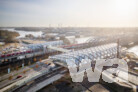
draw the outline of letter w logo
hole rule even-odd
[[[103,66],[112,66],[114,64],[118,64],[118,66],[119,67],[115,68],[104,70],[104,73],[108,75],[109,74],[110,74],[117,73],[117,69],[118,70],[123,67],[122,64],[118,63],[118,60],[117,59],[107,60],[107,61],[103,59],[97,60],[95,65],[94,72],[92,69],[91,64],[91,60],[88,59],[82,60],[80,64],[79,63],[79,68],[75,63],[73,59],[68,62],[68,60],[67,62],[66,60],[70,74],[71,77],[73,82],[82,82],[83,80],[85,70],[86,71],[89,83],[90,82],[99,82],[100,76],[102,73]],[[114,81],[115,83],[115,80],[113,80],[117,77],[113,78],[109,78],[112,80],[107,80],[104,76],[103,79],[104,80],[107,82],[112,83]],[[125,61],[121,61],[124,62],[125,67],[126,71],[128,70],[127,62],[126,64]],[[109,72],[110,70],[110,73]]]

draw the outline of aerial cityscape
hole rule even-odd
[[[0,92],[138,92],[138,17],[138,5],[137,7],[138,1],[136,0],[75,0],[16,0],[0,0]]]

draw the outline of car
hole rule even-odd
[[[22,77],[22,75],[19,75],[15,78],[18,79]]]
[[[48,66],[52,64],[50,63],[47,64]]]

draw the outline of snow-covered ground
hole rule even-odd
[[[8,29],[10,28],[6,29],[3,30],[6,30],[16,32],[17,32],[21,35],[17,38],[25,37],[25,35],[31,34],[36,37],[40,36],[44,33],[41,31],[37,31],[39,32],[33,31],[28,31],[20,30],[16,30],[13,28]]]
[[[135,53],[138,57],[138,46],[135,46],[127,50],[130,52],[132,52]]]

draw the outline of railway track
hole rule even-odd
[[[67,71],[68,70],[63,67],[60,66],[56,68],[52,70],[51,69],[51,73],[50,71],[49,73],[38,78],[34,80],[29,82],[24,85],[13,90],[12,92],[25,92],[31,88],[32,87],[39,83],[43,82],[43,81],[52,77],[53,76],[57,75],[58,74],[62,74],[63,72],[63,74],[67,72]]]

